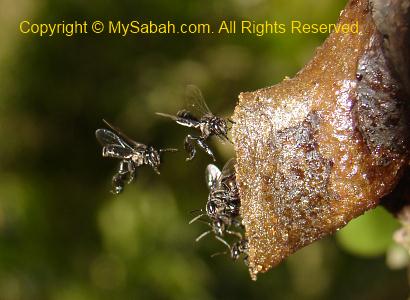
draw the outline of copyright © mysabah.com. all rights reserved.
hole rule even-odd
[[[162,23],[157,23],[153,21],[144,22],[139,20],[134,20],[129,22],[115,21],[102,21],[98,20],[90,21],[76,21],[70,22],[62,21],[58,23],[43,23],[33,22],[29,20],[22,20],[19,25],[19,30],[22,34],[31,35],[35,35],[43,37],[51,37],[60,35],[70,37],[77,35],[95,34],[104,35],[116,35],[124,37],[134,35],[154,35],[167,34],[171,35],[202,34],[248,34],[260,37],[270,34],[314,34],[336,32],[346,34],[355,34],[359,33],[359,26],[358,22],[342,24],[331,24],[307,23],[297,20],[290,21],[289,23],[283,23],[276,21],[270,21],[258,22],[250,20],[223,20],[216,24],[204,23],[180,23],[169,21]]]

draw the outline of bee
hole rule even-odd
[[[228,247],[230,257],[234,260],[238,260],[241,255],[244,255],[243,259],[246,266],[247,264],[248,266],[248,249],[249,251],[248,240],[245,238],[241,238],[237,241],[232,244],[232,246],[230,245],[225,241],[224,240],[217,237],[219,241],[220,241],[225,245]],[[212,255],[211,257],[214,257],[219,255],[228,254],[227,250],[224,252],[219,252]]]
[[[225,165],[221,172],[214,164],[208,165],[205,172],[206,181],[209,189],[210,190],[205,208],[200,210],[201,214],[192,219],[189,223],[191,224],[196,221],[201,219],[204,215],[208,217],[209,221],[204,221],[212,228],[196,238],[197,242],[207,235],[213,232],[216,238],[222,241],[225,233],[237,236],[241,239],[242,235],[238,232],[230,230],[230,226],[241,227],[242,225],[239,219],[240,202],[238,189],[236,183],[234,169],[235,160],[231,158]]]
[[[232,259],[236,260],[243,254],[245,255],[244,260],[247,265],[248,250],[249,248],[248,244],[248,240],[245,238],[243,238],[234,243],[230,249],[230,254]]]
[[[189,161],[193,159],[196,153],[195,144],[204,151],[216,161],[215,157],[211,149],[206,143],[207,139],[212,136],[218,136],[221,140],[229,142],[228,133],[228,126],[227,121],[234,123],[231,121],[215,116],[209,109],[199,88],[193,85],[188,85],[186,91],[186,105],[187,109],[182,110],[177,113],[176,116],[158,112],[155,114],[172,119],[178,124],[187,127],[193,128],[199,130],[201,134],[199,136],[187,135],[184,141],[184,148],[188,154],[187,161]]]
[[[129,184],[136,176],[137,167],[144,165],[150,165],[157,174],[160,174],[159,170],[160,162],[160,154],[163,152],[174,152],[178,149],[163,149],[157,150],[152,146],[151,146],[136,142],[128,137],[118,129],[105,120],[102,121],[111,129],[100,129],[96,130],[95,134],[98,141],[103,147],[102,152],[102,157],[109,157],[119,159],[121,159],[117,173],[112,177],[112,193],[117,194],[122,192],[125,184]]]
[[[215,165],[209,164],[206,169],[206,178],[208,187],[210,191],[208,198],[206,211],[207,211],[208,216],[216,217],[218,215],[223,215],[228,216],[233,219],[239,216],[240,203],[239,192],[236,182],[236,178],[234,168],[235,160],[231,158],[225,165],[221,172]]]

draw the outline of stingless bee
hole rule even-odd
[[[135,141],[128,137],[117,128],[112,125],[105,120],[102,121],[111,129],[98,129],[95,133],[97,139],[103,147],[102,152],[102,156],[120,159],[119,169],[112,179],[113,190],[111,191],[115,194],[122,192],[125,184],[129,184],[136,176],[137,167],[144,165],[148,165],[152,167],[157,174],[160,174],[159,170],[160,162],[160,154],[163,152],[174,152],[178,149],[164,149],[156,150],[153,146],[149,146]]]
[[[240,199],[235,177],[234,168],[235,160],[231,158],[225,165],[221,172],[216,166],[211,164],[207,166],[205,174],[207,184],[210,191],[205,208],[200,210],[201,213],[189,222],[190,224],[198,220],[202,220],[202,216],[207,216],[210,220],[205,222],[212,228],[196,238],[197,242],[207,235],[213,232],[218,240],[222,241],[227,244],[221,237],[226,233],[237,236],[242,240],[242,235],[238,232],[230,230],[231,226],[241,227],[242,225],[239,219]]]
[[[233,260],[237,260],[243,253],[244,257],[243,258],[245,265],[248,265],[248,249],[249,251],[248,241],[246,238],[242,238],[232,244],[232,246],[222,239],[217,239],[219,240],[228,247],[230,256]],[[227,250],[224,252],[219,252],[212,255],[211,257],[214,257],[219,255],[228,254]]]
[[[216,161],[215,157],[212,151],[206,143],[207,139],[212,136],[216,136],[223,140],[229,141],[227,134],[228,132],[228,127],[227,122],[225,119],[215,116],[208,107],[199,88],[193,85],[188,85],[186,91],[186,109],[179,111],[176,116],[158,112],[155,114],[170,118],[180,125],[196,129],[201,132],[201,136],[193,136],[189,134],[186,137],[184,141],[184,147],[189,156],[186,160],[188,161],[193,159],[196,153],[195,144],[206,152],[210,156],[212,157],[213,161]]]
[[[244,259],[245,263],[247,262],[248,252],[248,240],[245,238],[243,238],[238,241],[234,243],[230,249],[231,258],[235,260],[236,260],[241,256],[239,255],[243,254],[245,255]]]

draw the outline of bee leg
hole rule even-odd
[[[239,228],[243,229],[245,228],[241,221],[240,221],[236,219],[235,218],[232,222],[232,225],[236,226],[234,227],[239,227]]]
[[[249,267],[249,262],[248,255],[246,255],[243,259],[245,266]]]
[[[242,235],[238,232],[227,230],[226,231],[227,233],[231,235],[235,235],[235,236],[239,237],[240,240],[242,240]]]
[[[209,147],[205,142],[205,139],[201,138],[198,138],[196,141],[196,142],[200,148],[202,148],[208,155],[212,157],[213,161],[215,162],[216,160],[213,153]]]
[[[190,135],[187,135],[184,145],[185,150],[188,152],[189,156],[186,160],[188,161],[192,160],[196,153],[196,150],[194,144],[195,143],[202,149],[210,156],[212,157],[213,161],[217,161],[216,160],[213,153],[209,147],[205,142],[205,138],[201,137],[194,137]]]
[[[128,185],[131,181],[132,182],[136,175],[136,168],[133,162],[131,161],[122,161],[127,164],[128,174],[128,178],[127,183]]]
[[[112,193],[114,194],[118,194],[122,192],[124,188],[125,183],[128,183],[132,181],[134,177],[135,172],[135,168],[132,163],[132,162],[124,160],[120,162],[120,164],[118,172],[113,176],[112,181],[112,187],[113,185]]]
[[[207,231],[203,233],[194,240],[197,242],[199,242],[202,238],[206,236],[212,232],[210,229],[209,231]]]
[[[195,142],[197,138],[194,137],[190,135],[187,135],[184,142],[184,148],[188,154],[189,155],[186,159],[186,161],[189,161],[193,159],[196,153],[196,150],[194,144],[194,140]]]
[[[218,236],[215,236],[216,239],[221,242],[228,247],[229,251],[231,248],[231,246],[222,238]]]
[[[122,192],[125,184],[125,181],[124,174],[122,174],[118,173],[114,175],[112,179],[112,187],[113,187],[111,192],[114,194],[118,194]]]
[[[248,266],[249,266],[249,262],[248,247],[247,240],[243,240],[241,241],[242,245],[240,249],[241,253],[244,254],[243,260],[245,265]]]
[[[227,251],[223,251],[225,252],[221,252],[213,253],[211,256],[211,258],[213,258],[220,255],[226,255],[227,253]]]

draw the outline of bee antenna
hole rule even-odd
[[[206,224],[212,228],[212,226],[210,222],[202,219],[198,219],[198,221],[200,221]]]
[[[229,118],[227,119],[230,123],[235,124],[237,123],[235,122]]]
[[[191,214],[197,212],[203,212],[203,209],[198,209],[190,211]]]
[[[198,220],[203,216],[205,215],[203,214],[201,214],[195,217],[191,220],[190,220],[188,224],[191,224]]]

